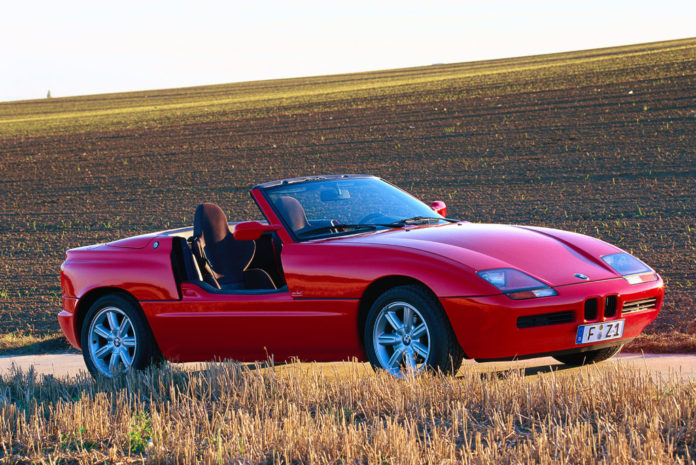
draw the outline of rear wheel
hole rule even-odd
[[[398,377],[411,373],[417,374],[425,369],[433,369],[448,373],[454,373],[459,369],[463,356],[462,351],[438,301],[424,289],[418,286],[408,285],[393,288],[378,297],[371,307],[367,317],[364,333],[365,346],[368,359],[374,367],[383,369]]]
[[[574,354],[553,356],[558,361],[567,365],[574,366],[580,366],[593,363],[601,362],[610,358],[619,352],[622,348],[623,344],[620,345],[609,347],[602,349],[588,351]]]
[[[112,294],[99,298],[90,308],[86,314],[81,333],[81,342],[83,355],[87,368],[94,377],[100,376],[111,377],[122,374],[134,369],[143,369],[160,359],[159,354],[146,321],[132,302],[120,295]]]

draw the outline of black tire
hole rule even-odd
[[[386,370],[397,376],[403,375],[406,371],[407,358],[403,356],[400,361],[396,352],[401,347],[405,350],[412,346],[411,354],[416,363],[408,369],[430,369],[447,374],[455,374],[461,365],[464,354],[445,314],[439,302],[428,290],[416,285],[402,285],[388,290],[378,297],[372,305],[366,319],[363,337],[367,358],[373,367]],[[415,335],[421,323],[425,324],[427,331],[422,337],[405,340],[405,333],[398,333],[393,325],[388,326],[381,321],[388,320],[386,313],[394,313],[389,310],[402,308],[402,318],[406,309],[402,303],[411,308],[411,314],[416,310],[412,326],[414,330],[411,334]],[[415,351],[415,345],[424,343],[426,336],[429,349],[426,358]],[[396,339],[401,338],[401,342],[384,344],[377,342],[380,336]],[[395,357],[397,366],[385,366],[385,359]],[[380,327],[386,328],[383,332]]]
[[[580,366],[600,362],[608,359],[618,353],[622,348],[623,344],[615,346],[573,354],[565,355],[555,355],[552,357],[560,362],[570,366]]]
[[[163,359],[155,342],[148,324],[135,302],[125,296],[117,294],[108,294],[95,301],[86,313],[81,330],[81,344],[84,361],[92,376],[96,378],[102,376],[107,377],[125,373],[134,369],[141,370],[151,365],[160,363]],[[117,348],[128,353],[127,357],[132,361],[128,367],[120,354],[116,358],[116,362],[119,366],[115,368],[113,373],[105,366],[107,356],[110,362]],[[123,335],[108,330],[111,323],[110,314],[115,318],[118,326],[127,329]],[[105,351],[106,355],[100,357],[93,354],[99,348],[103,349],[110,344],[111,349]],[[106,329],[111,340],[99,335],[94,329],[98,329],[102,332]],[[122,324],[127,317],[130,326]]]

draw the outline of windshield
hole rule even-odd
[[[377,178],[349,178],[345,179],[334,179],[279,185],[265,189],[266,194],[285,223],[299,239],[307,239],[333,235],[363,232],[380,228],[403,226],[407,224],[436,223],[447,221],[422,202],[401,190]]]

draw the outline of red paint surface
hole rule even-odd
[[[172,238],[153,234],[148,240],[148,245],[142,248],[115,247],[107,244],[79,248],[68,251],[66,260],[61,267],[61,281],[63,296],[80,298],[93,289],[104,287],[114,287],[122,289],[131,294],[138,300],[173,300],[179,298],[179,292],[176,285],[172,269],[171,258]],[[158,242],[158,248],[153,248],[154,242]]]
[[[188,361],[231,358],[244,361],[263,360],[272,354],[277,362],[286,361],[295,356],[303,360],[316,360],[320,361],[343,360],[353,357],[363,358],[362,348],[359,342],[357,319],[358,301],[354,299],[317,300],[295,299],[287,292],[253,295],[225,295],[208,293],[196,284],[183,283],[183,301],[175,302],[145,302],[141,303],[161,350],[169,360]]]
[[[80,336],[75,332],[74,315],[78,300],[74,298],[63,297],[63,309],[58,316],[59,323],[61,328],[69,342],[75,347],[79,349],[80,347]]]

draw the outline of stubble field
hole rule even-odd
[[[582,232],[618,245],[654,266],[666,280],[666,299],[662,313],[632,349],[696,351],[696,150],[696,39],[551,55],[356,74],[81,97],[0,103],[0,234],[0,332],[7,333],[53,334],[59,330],[55,316],[60,307],[58,271],[67,248],[191,224],[195,206],[204,201],[218,202],[233,221],[260,217],[247,192],[252,185],[279,178],[326,173],[368,173],[381,176],[427,201],[441,199],[448,204],[450,216],[474,221],[540,225]]]
[[[397,379],[355,363],[333,368],[297,364],[265,369],[225,363],[193,373],[172,366],[119,379],[94,381],[84,375],[70,379],[38,378],[32,373],[0,374],[0,463],[62,463],[301,464],[576,464],[580,463],[625,464],[693,464],[696,451],[696,383],[680,381],[676,376],[660,379],[633,368],[608,363],[560,372],[546,372],[530,377],[518,370],[483,374],[468,365],[455,377],[425,374],[416,378]]]

